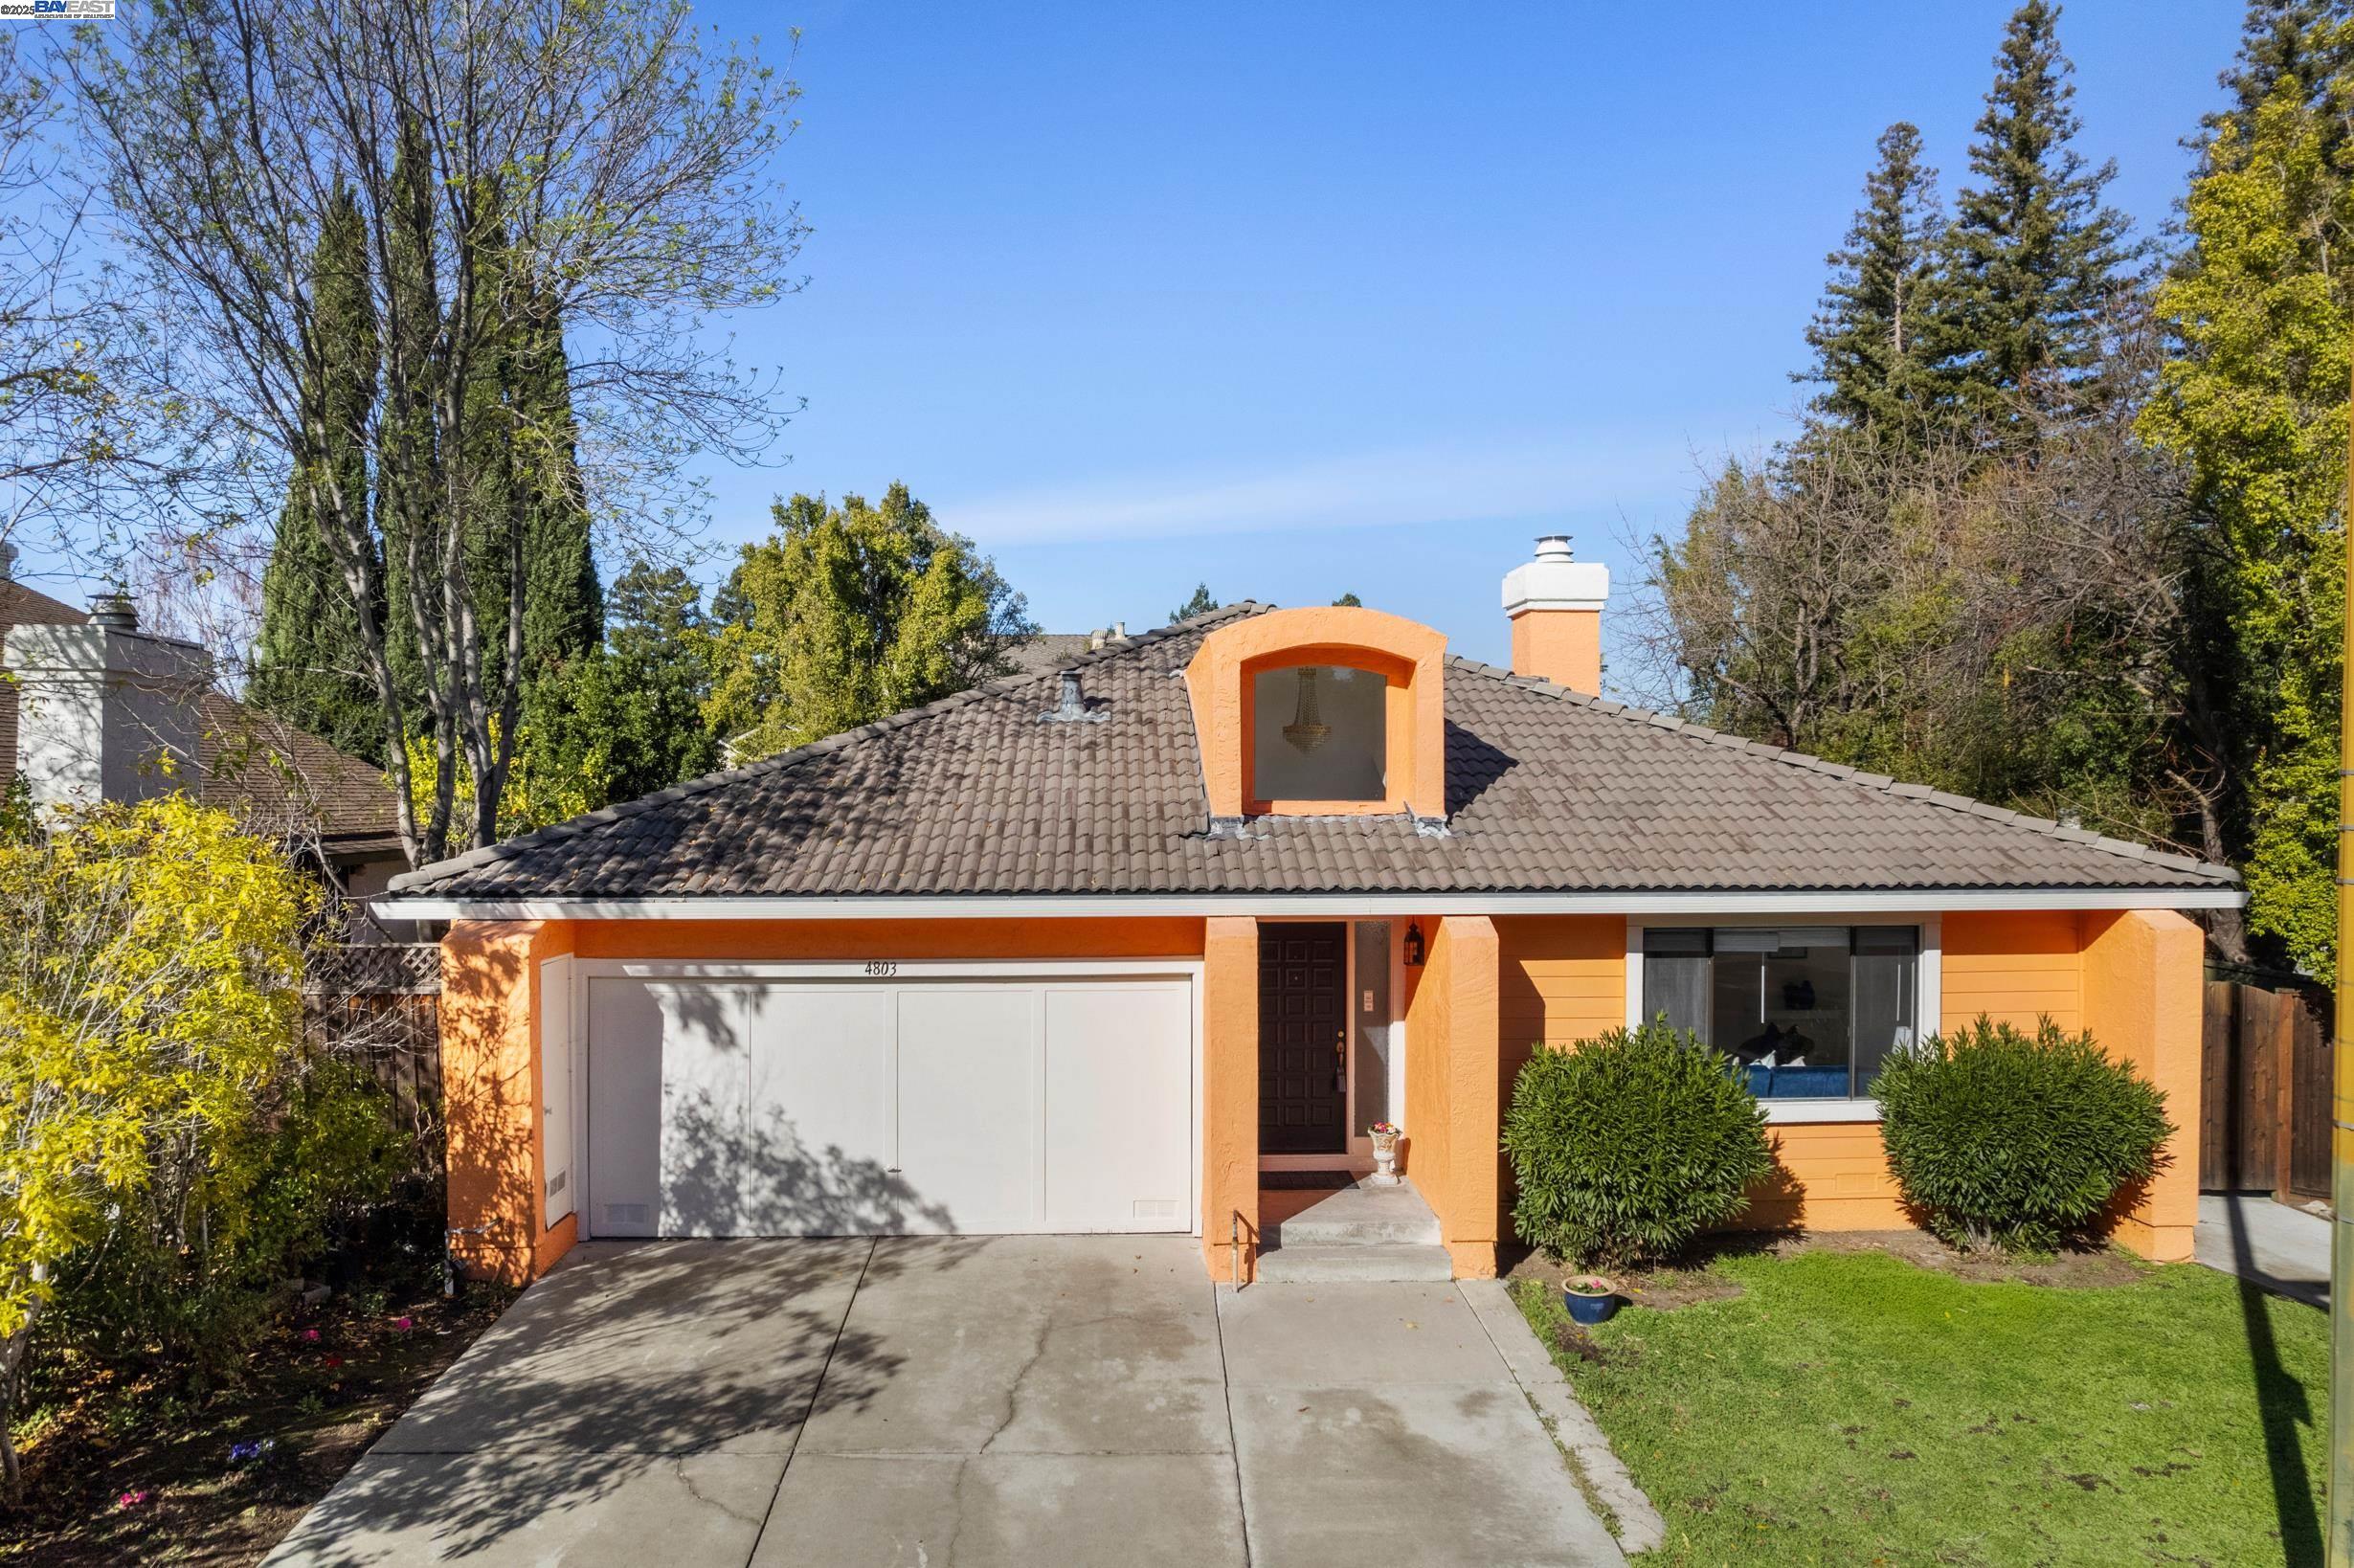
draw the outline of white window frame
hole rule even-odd
[[[1942,963],[1941,916],[1939,912],[1808,912],[1804,925],[1917,926],[1919,945],[1917,967],[1916,1027],[1922,1035],[1941,1029]],[[1627,918],[1625,964],[1626,1028],[1637,1029],[1644,1021],[1644,941],[1648,929],[1773,927],[1794,924],[1788,915],[1695,913],[1685,915]],[[1760,1101],[1772,1124],[1876,1123],[1882,1118],[1878,1101],[1868,1096],[1837,1099],[1764,1099]]]

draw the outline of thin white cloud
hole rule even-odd
[[[1237,476],[1139,475],[934,504],[944,524],[986,545],[1207,535],[1267,530],[1302,530],[1547,516],[1594,516],[1685,493],[1690,489],[1692,451],[1688,441],[1656,442],[1588,437],[1391,450],[1323,459],[1278,470]]]

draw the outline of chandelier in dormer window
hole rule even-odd
[[[1312,752],[1331,739],[1332,728],[1321,720],[1317,691],[1317,671],[1312,667],[1304,667],[1298,670],[1295,713],[1292,721],[1283,727],[1282,732],[1287,742],[1303,754]]]

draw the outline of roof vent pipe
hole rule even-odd
[[[1106,721],[1109,715],[1104,707],[1090,705],[1084,692],[1081,673],[1075,669],[1065,669],[1060,673],[1060,691],[1058,706],[1041,715],[1042,723],[1098,723]]]

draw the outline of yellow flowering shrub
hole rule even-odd
[[[343,1063],[308,1060],[302,1040],[303,937],[318,892],[271,841],[241,832],[230,816],[176,795],[129,806],[111,804],[66,816],[44,834],[0,840],[0,1457],[12,1483],[16,1464],[4,1433],[32,1331],[54,1309],[93,1324],[115,1312],[138,1320],[140,1341],[171,1350],[175,1294],[206,1321],[255,1317],[261,1284],[319,1229],[317,1206],[289,1205],[285,1151],[304,1147],[346,1188],[380,1179],[389,1144],[370,1086]],[[318,1148],[324,1129],[337,1147]]]

